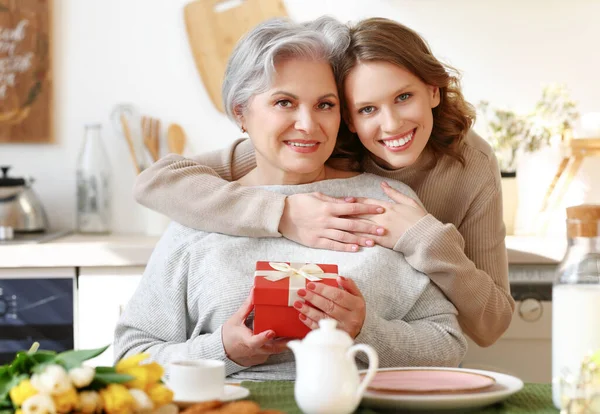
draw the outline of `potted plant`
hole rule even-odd
[[[572,129],[574,123],[579,117],[575,102],[571,100],[566,86],[558,84],[544,86],[541,98],[530,113],[524,114],[519,114],[511,110],[491,107],[487,101],[480,102],[477,107],[483,117],[486,129],[484,136],[493,148],[499,163],[502,177],[503,204],[504,218],[507,229],[507,234],[513,234],[517,203],[517,189],[516,182],[517,166],[520,155],[537,151],[550,145],[553,139],[561,139],[566,133]]]

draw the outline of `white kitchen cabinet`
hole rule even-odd
[[[88,349],[101,347],[113,343],[114,331],[120,315],[125,306],[135,291],[141,279],[144,269],[141,265],[133,267],[110,267],[80,268],[78,283],[78,315],[76,336],[77,340],[76,345],[77,349]],[[93,365],[113,365],[114,359],[112,344],[103,354],[89,361]]]
[[[462,367],[466,368],[490,370],[516,376],[526,382],[551,383],[551,343],[552,301],[539,301],[527,300],[516,302],[515,312],[509,328],[495,344],[486,348],[481,348],[469,339],[468,344],[469,348],[463,362]]]

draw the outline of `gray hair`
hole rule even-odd
[[[275,66],[279,60],[289,58],[299,58],[313,60],[320,60],[329,62],[335,72],[350,42],[350,36],[348,27],[331,17],[324,16],[312,21],[301,23],[296,23],[287,19],[279,18],[270,19],[258,25],[243,37],[237,44],[229,58],[222,87],[222,96],[224,107],[229,118],[236,122],[236,108],[244,110],[252,96],[266,91],[272,83],[275,72]]]

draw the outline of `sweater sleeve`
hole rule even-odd
[[[128,303],[116,327],[114,345],[114,353],[115,361],[127,356],[145,352],[150,353],[152,360],[157,362],[167,369],[169,363],[175,360],[206,359],[217,359],[225,362],[226,376],[246,369],[227,358],[222,341],[221,327],[211,333],[206,333],[193,337],[188,337],[187,328],[187,302],[185,286],[187,286],[189,255],[181,250],[167,247],[169,235],[168,229],[154,251],[137,290]]]
[[[240,178],[255,168],[254,149],[249,139],[235,141],[228,149],[226,149],[197,156],[189,159],[175,154],[167,155],[142,172],[137,178],[134,189],[134,195],[137,202],[164,215],[188,227],[208,232],[214,232],[238,236],[257,237],[281,237],[278,229],[285,203],[286,196],[282,194],[240,185],[232,181]]]
[[[419,366],[440,366],[457,367],[466,353],[467,345],[456,318],[456,310],[436,286],[430,283],[410,310],[401,320],[387,320],[370,311],[367,302],[367,311],[366,318],[360,333],[354,340],[358,343],[364,343],[373,346],[379,355],[380,367]],[[368,359],[366,355],[358,354],[357,358],[366,363]]]
[[[508,277],[508,263],[505,242],[505,229],[502,217],[502,200],[499,184],[492,178],[484,187],[471,206],[469,212],[458,229],[453,224],[443,224],[430,214],[426,216],[410,228],[399,240],[393,249],[402,253],[411,266],[429,276],[458,309],[458,321],[465,332],[480,346],[490,346],[506,331],[512,318],[515,304],[510,292]]]

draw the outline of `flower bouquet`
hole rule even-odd
[[[39,350],[37,342],[29,351],[18,352],[14,360],[8,365],[0,366],[0,414],[14,413],[19,414],[94,413],[121,414],[150,412],[170,403],[174,395],[161,381],[163,369],[158,363],[140,363],[150,356],[146,354],[135,355],[121,360],[113,367],[91,367],[83,365],[83,362],[99,355],[109,347],[90,350],[73,350],[60,353]]]

